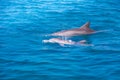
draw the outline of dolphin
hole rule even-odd
[[[92,34],[96,32],[97,31],[90,29],[89,25],[90,27],[90,22],[86,22],[84,25],[79,28],[75,28],[73,29],[60,31],[52,34],[50,35],[55,36],[68,36],[66,37],[75,36],[83,35]]]
[[[43,40],[44,43],[57,43],[62,46],[64,46],[66,44],[67,45],[71,45],[75,44],[75,42],[71,40],[64,40],[57,38],[52,38],[48,40]]]
[[[86,40],[82,40],[78,42],[77,42],[70,40],[63,40],[59,38],[52,38],[48,40],[43,40],[44,43],[56,43],[62,46],[67,45],[76,45],[89,46],[94,46],[91,44],[87,44],[87,41]]]

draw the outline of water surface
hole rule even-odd
[[[24,0],[0,0],[0,80],[120,80],[120,22],[120,11],[119,0],[81,0]],[[42,43],[42,40],[52,38],[44,35],[63,30],[79,27],[88,21],[92,22],[91,23],[91,28],[95,30],[108,30],[104,32],[91,35],[85,36],[72,37],[71,39],[77,41],[84,39],[88,40],[90,43],[96,46],[72,46],[62,47],[57,44],[46,44]]]

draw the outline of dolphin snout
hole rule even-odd
[[[42,42],[46,43],[50,41],[48,40],[43,40]]]

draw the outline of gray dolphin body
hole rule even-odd
[[[57,38],[52,38],[48,40],[43,40],[44,43],[56,43],[62,46],[67,45],[76,45],[89,46],[94,46],[91,44],[87,44],[87,41],[86,40],[82,40],[78,42],[77,42],[70,40],[64,40]]]
[[[75,44],[75,42],[71,40],[64,40],[57,38],[52,38],[48,40],[43,40],[44,43],[57,43],[61,45],[62,46],[66,45],[64,44],[71,45]]]
[[[90,29],[89,25],[90,27],[90,22],[86,22],[84,25],[79,28],[72,29],[68,30],[64,30],[59,32],[53,33],[52,36],[72,36],[85,35],[95,33],[95,31],[91,29]]]

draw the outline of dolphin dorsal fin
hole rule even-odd
[[[89,26],[90,26],[90,22],[86,22],[83,26],[80,27],[81,30],[91,30]]]
[[[90,22],[86,22],[84,25],[79,28],[80,30],[93,32],[95,31],[93,30],[88,26],[90,26]]]

